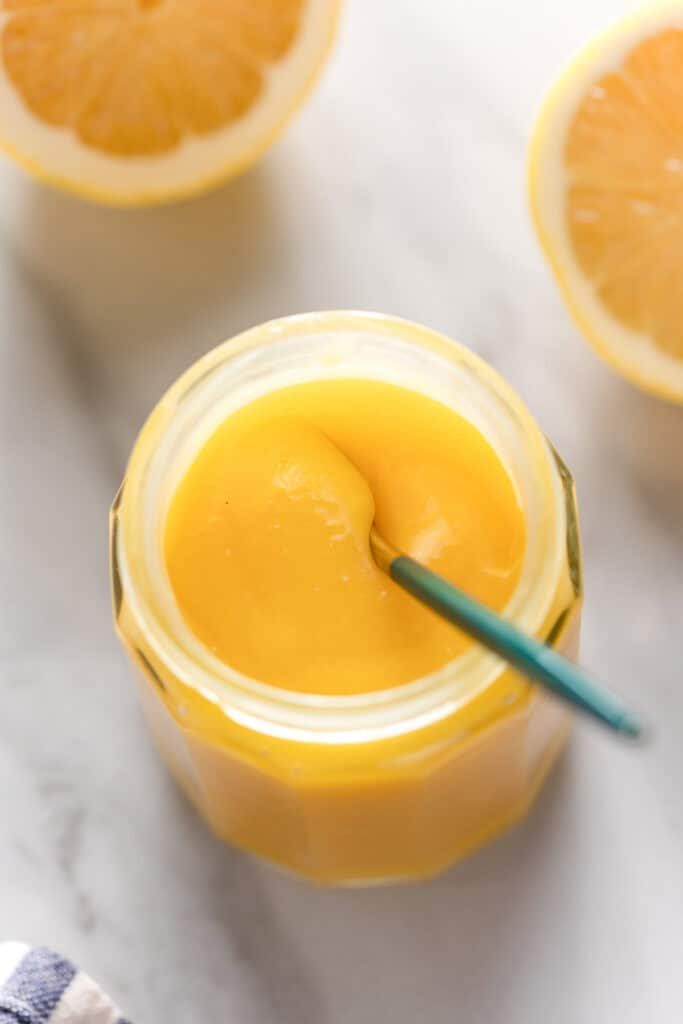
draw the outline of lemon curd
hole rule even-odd
[[[190,369],[159,403],[137,441],[112,517],[112,570],[118,632],[139,668],[140,695],[155,741],[178,782],[218,836],[317,882],[342,883],[413,879],[435,874],[524,814],[568,732],[568,711],[398,589],[374,564],[368,545],[372,521],[386,538],[535,634],[572,654],[577,649],[581,585],[577,522],[571,478],[517,397],[495,373],[467,350],[418,326],[369,314],[315,314],[267,324],[225,344]]]
[[[413,391],[376,381],[327,379],[269,393],[228,417],[204,446],[173,497],[165,533],[166,566],[176,598],[190,628],[217,656],[244,674],[270,684],[310,693],[343,694],[366,692],[407,683],[437,669],[461,654],[469,642],[461,634],[399,589],[373,562],[368,537],[373,518],[385,537],[494,608],[502,609],[512,594],[520,572],[524,548],[524,518],[511,481],[497,455],[476,428],[447,407]]]

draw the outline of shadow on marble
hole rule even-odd
[[[276,176],[263,165],[208,195],[184,202],[138,210],[113,209],[92,204],[27,181],[15,217],[15,230],[22,256],[31,271],[73,306],[72,315],[83,319],[93,356],[109,348],[123,358],[144,361],[171,336],[187,336],[187,363],[207,347],[193,351],[193,329],[200,316],[225,307],[232,296],[261,287],[268,279],[270,262],[280,257],[278,242],[282,196],[277,196]]]
[[[543,893],[546,904],[543,913],[552,916],[555,908],[547,905],[548,894],[558,893],[559,908],[571,895],[577,874],[558,853],[568,834],[578,829],[571,755],[564,756],[531,816],[507,836],[436,880],[414,885],[344,890],[318,889],[276,873],[263,866],[250,867],[230,854],[224,869],[226,881],[238,869],[245,887],[239,898],[244,909],[255,899],[256,920],[249,925],[249,941],[260,949],[260,969],[273,985],[274,951],[280,957],[291,955],[282,946],[284,936],[267,935],[257,922],[264,904],[272,917],[274,907],[305,959],[305,977],[315,978],[335,1004],[334,1020],[353,1020],[355,1024],[373,1024],[386,1013],[396,1024],[407,1024],[420,1018],[425,1007],[430,1006],[430,1024],[444,1024],[463,1012],[469,1021],[498,1019],[507,1001],[515,999],[515,986],[528,984],[528,964],[545,941],[542,935],[528,935],[529,905]],[[323,1021],[318,989],[299,990],[299,1006],[278,1020]],[[549,883],[547,877],[555,872],[562,875]],[[262,886],[270,895],[263,901]],[[569,977],[575,965],[567,963]]]
[[[207,982],[218,989],[210,1006],[213,1012],[222,1004],[228,1006],[232,996],[238,995],[253,1012],[255,1006],[261,1011],[254,1019],[267,1019],[280,1024],[323,1024],[325,1014],[314,975],[309,971],[290,926],[296,922],[282,922],[268,892],[263,866],[214,837],[181,792],[168,778],[163,802],[169,815],[164,833],[168,842],[174,834],[177,840],[166,850],[167,868],[194,892],[195,902],[192,927],[214,937],[212,948],[196,951],[188,960],[181,983],[185,991],[205,987]],[[231,977],[239,981],[241,993],[224,992],[224,1003],[220,995],[221,986],[229,986]],[[169,1004],[168,977],[164,982],[164,1003]],[[182,921],[175,920],[170,927],[182,929]],[[178,1023],[187,1019],[179,1012]]]
[[[678,543],[683,544],[683,408],[667,403],[641,392],[627,383],[610,377],[598,393],[591,412],[595,422],[595,436],[606,441],[605,457],[615,458],[636,501],[646,509],[648,521]]]

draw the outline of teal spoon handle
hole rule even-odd
[[[549,647],[530,636],[459,589],[443,578],[409,557],[399,554],[387,559],[388,545],[381,543],[380,552],[372,544],[379,565],[387,571],[397,584],[442,617],[461,629],[497,654],[527,677],[541,684],[558,696],[616,731],[632,738],[641,736],[642,727],[637,717],[621,700],[588,676],[584,671]]]

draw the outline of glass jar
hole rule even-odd
[[[504,612],[513,622],[572,656],[577,654],[581,598],[580,548],[572,478],[515,393],[487,364],[463,347],[418,325],[366,313],[326,313],[298,316],[261,325],[218,347],[188,370],[157,404],[138,438],[112,512],[111,557],[115,615],[118,633],[136,666],[141,703],[158,749],[180,786],[218,836],[281,867],[321,883],[362,883],[416,879],[436,874],[519,819],[529,807],[568,734],[571,717],[566,709],[476,643],[438,672],[393,689],[350,696],[325,696],[286,691],[243,676],[211,654],[187,627],[176,604],[164,564],[162,545],[165,519],[173,493],[204,442],[232,411],[271,390],[320,378],[372,378],[411,388],[443,402],[471,421],[493,445],[515,485],[526,519],[527,545],[519,582]]]

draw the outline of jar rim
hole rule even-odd
[[[370,313],[342,311],[296,315],[261,324],[219,345],[185,371],[160,400],[143,427],[134,446],[115,511],[119,524],[114,552],[123,593],[138,628],[158,660],[181,684],[194,690],[239,724],[271,736],[321,743],[355,743],[384,738],[425,727],[448,716],[495,683],[507,666],[496,655],[475,643],[444,666],[420,678],[394,687],[355,695],[321,695],[283,689],[246,676],[219,659],[204,647],[181,618],[165,568],[150,570],[150,550],[158,547],[158,520],[150,516],[150,501],[159,503],[159,453],[178,442],[182,432],[174,429],[185,406],[185,416],[201,416],[215,389],[217,375],[236,366],[253,375],[254,359],[284,351],[281,342],[316,344],[321,362],[311,367],[311,381],[335,370],[335,358],[344,361],[345,346],[355,339],[392,344],[392,359],[397,355],[435,361],[436,373],[450,368],[481,393],[517,431],[535,481],[528,498],[534,503],[536,528],[527,532],[525,556],[519,581],[502,613],[519,626],[537,635],[547,618],[560,580],[566,552],[566,511],[562,485],[550,446],[526,406],[504,379],[475,353],[445,336],[407,320]],[[166,501],[179,481],[177,472],[174,486],[165,486]],[[341,375],[363,377],[361,373]]]

